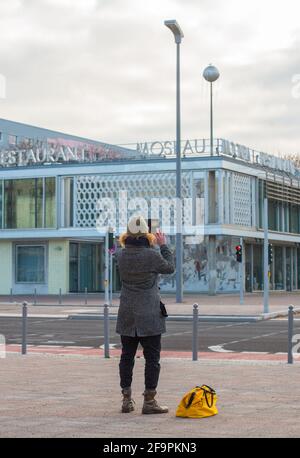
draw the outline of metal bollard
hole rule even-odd
[[[109,308],[108,304],[105,304],[104,307],[104,356],[105,358],[109,358],[110,357],[109,352]]]
[[[197,361],[198,359],[198,304],[194,304],[193,307],[193,326],[192,345],[192,359],[193,361]]]
[[[294,316],[294,310],[293,312],[294,307],[291,305],[289,306],[288,315],[288,364],[293,364],[293,334]]]
[[[23,302],[22,306],[22,355],[26,355],[27,353],[27,304],[28,306],[27,302]]]
[[[87,296],[87,287],[85,287],[85,304],[86,306],[88,301]]]
[[[59,289],[59,305],[63,304],[62,303],[62,291],[60,287]]]
[[[13,291],[11,287],[10,289],[10,303],[14,302],[13,301]]]
[[[37,290],[35,287],[34,292],[34,305],[38,304],[37,303]]]

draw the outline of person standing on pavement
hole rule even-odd
[[[117,320],[116,331],[121,336],[122,350],[119,366],[120,382],[123,398],[121,412],[128,413],[134,410],[134,402],[131,389],[133,370],[138,343],[142,344],[145,361],[145,383],[144,400],[142,414],[154,414],[167,413],[169,409],[165,406],[160,406],[155,399],[160,370],[161,333],[166,332],[165,317],[161,314],[158,280],[159,274],[172,274],[175,270],[174,257],[166,242],[166,237],[159,229],[155,235],[149,232],[148,225],[143,217],[139,216],[130,218],[127,227],[127,231],[121,235],[119,240],[122,248],[116,252],[116,260],[118,265],[121,283],[122,283],[119,308]],[[158,244],[160,252],[153,247]]]

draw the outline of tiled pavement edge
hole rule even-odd
[[[250,352],[217,352],[209,351],[207,352],[198,352],[198,358],[205,360],[240,361],[276,361],[287,362],[287,353]],[[27,345],[27,354],[31,355],[36,354],[61,355],[96,356],[94,357],[104,358],[104,352],[103,348],[73,346],[47,345]],[[161,358],[175,358],[191,360],[192,358],[192,351],[171,351],[161,350]],[[5,346],[7,354],[21,354],[21,345],[13,344],[9,344]],[[109,353],[112,358],[119,357],[121,353],[120,349],[111,348]],[[300,353],[294,353],[293,357],[295,363],[300,362]],[[142,350],[138,350],[137,354],[137,358],[143,358]]]

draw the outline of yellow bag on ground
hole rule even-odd
[[[176,417],[195,418],[203,418],[219,414],[216,406],[217,396],[215,390],[210,387],[206,385],[201,386],[197,386],[185,394],[178,406],[176,413]]]

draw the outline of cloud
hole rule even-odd
[[[0,17],[0,73],[6,78],[6,99],[1,100],[1,116],[6,118],[115,143],[125,143],[148,140],[175,138],[175,44],[170,32],[163,24],[164,19],[177,18],[185,34],[181,48],[182,138],[207,138],[209,134],[209,86],[202,76],[203,68],[212,61],[219,68],[221,76],[214,86],[215,135],[248,145],[257,149],[275,152],[299,151],[299,130],[298,126],[300,99],[293,97],[292,75],[300,74],[298,4],[295,0],[250,2],[212,0],[172,0],[144,2],[133,0],[13,0],[2,5]]]

